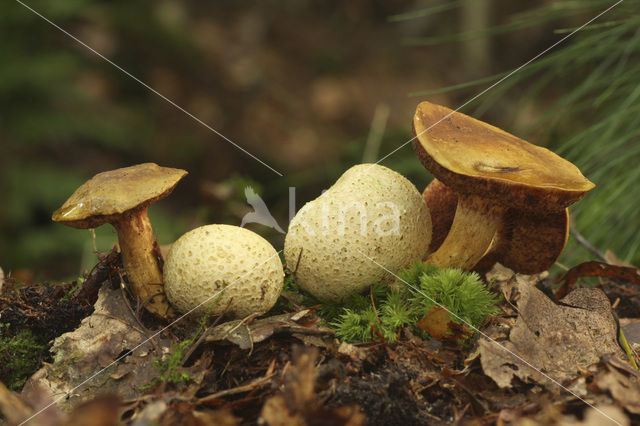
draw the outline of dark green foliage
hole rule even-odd
[[[20,389],[24,384],[29,376],[31,376],[39,366],[41,358],[46,350],[47,346],[36,339],[28,328],[20,331],[14,336],[8,336],[9,324],[4,323],[0,323],[0,381],[6,384],[8,388],[15,390]]]
[[[394,343],[405,327],[412,327],[419,334],[415,326],[434,305],[443,306],[453,313],[452,320],[459,322],[464,321],[475,327],[481,326],[487,317],[497,313],[498,296],[491,293],[482,283],[476,273],[467,273],[454,269],[441,269],[429,264],[418,262],[410,268],[400,273],[401,281],[393,285],[377,284],[372,288],[373,304],[370,295],[354,295],[342,306],[325,302],[319,312],[331,327],[335,329],[337,335],[341,340],[351,342],[363,342],[379,339],[381,335],[387,342]]]

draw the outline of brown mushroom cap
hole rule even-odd
[[[52,219],[65,225],[81,229],[94,228],[106,223],[111,223],[115,217],[127,211],[145,208],[170,194],[180,180],[187,174],[185,170],[163,167],[153,163],[147,163],[100,173],[79,187],[63,205],[53,213]]]
[[[474,194],[486,198],[497,200],[502,204],[520,208],[538,210],[560,210],[577,201],[596,185],[583,176],[577,167],[547,149],[529,143],[496,127],[445,107],[427,102],[423,102],[418,105],[412,125],[416,136],[412,144],[421,162],[434,176],[459,193]]]

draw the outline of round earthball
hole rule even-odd
[[[270,243],[256,233],[241,227],[219,224],[201,226],[182,235],[172,246],[164,265],[164,285],[168,300],[179,312],[186,313],[193,310],[197,315],[211,314],[239,318],[255,313],[264,313],[274,305],[279,296],[283,286],[284,274],[281,262],[277,252]]]
[[[375,164],[360,164],[349,169],[321,196],[303,206],[290,223],[285,242],[284,253],[287,265],[294,274],[296,284],[320,299],[341,302],[379,282],[390,282],[395,279],[394,275],[424,257],[431,240],[431,223],[429,211],[424,200],[413,184],[401,175],[385,167]]]

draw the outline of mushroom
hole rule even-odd
[[[401,175],[385,167],[374,164],[361,164],[350,168],[321,196],[303,206],[290,223],[285,240],[284,254],[288,268],[293,272],[297,285],[320,299],[341,303],[352,295],[363,291],[376,282],[390,282],[394,277],[385,271],[380,265],[395,273],[408,266],[413,262],[424,258],[431,239],[431,228],[429,212],[425,203],[414,185]]]
[[[547,214],[542,214],[521,209],[508,208],[497,230],[489,249],[473,269],[483,275],[487,272],[498,262],[518,273],[535,274],[549,269],[561,254],[566,244],[568,236],[569,214],[568,209]],[[423,196],[431,213],[431,218],[433,229],[429,252],[435,252],[445,239],[450,229],[455,215],[458,197],[456,192],[439,181],[435,179],[424,189]]]
[[[595,185],[583,176],[577,167],[547,149],[533,145],[500,129],[445,107],[422,101],[417,108],[413,121],[414,140],[413,146],[422,164],[439,180],[458,194],[458,201],[451,229],[441,246],[428,257],[427,261],[442,267],[455,267],[467,270],[472,269],[487,251],[508,208],[534,212],[538,215],[557,214],[584,196]]]
[[[143,301],[148,311],[162,318],[168,318],[174,315],[165,298],[162,281],[161,258],[148,216],[147,210],[150,205],[170,194],[179,181],[188,173],[184,170],[162,167],[152,163],[147,163],[100,173],[96,175],[77,189],[63,205],[53,213],[52,219],[65,225],[81,229],[94,228],[106,223],[113,225],[117,232],[124,267],[133,293]]]
[[[539,273],[548,269],[553,265],[564,249],[569,235],[569,213],[567,209],[546,214],[519,209],[509,208],[506,212],[488,251],[474,268],[478,272],[483,274],[490,270],[497,261],[517,273],[530,274]]]
[[[258,234],[241,227],[219,224],[212,224],[193,229],[180,237],[171,247],[164,266],[164,280],[166,293],[170,303],[179,311],[183,313],[193,311],[197,314],[227,315],[238,319],[254,313],[266,313],[277,301],[284,283],[284,274],[281,260],[273,246]]]
[[[443,243],[452,225],[458,200],[458,194],[453,190],[445,185],[437,179],[433,179],[425,189],[422,195],[430,211],[432,227],[432,238],[428,249],[430,253],[435,252]]]

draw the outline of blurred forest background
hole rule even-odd
[[[161,244],[172,242],[184,232],[205,223],[237,223],[250,208],[244,200],[244,187],[252,184],[284,228],[289,218],[289,187],[296,187],[296,208],[316,197],[352,164],[379,159],[409,140],[415,105],[426,99],[455,108],[611,5],[614,1],[415,0],[328,2],[305,0],[264,1],[255,3],[163,0],[98,2],[86,0],[43,1],[30,0],[25,3],[282,173],[283,178],[237,149],[51,25],[18,2],[5,2],[0,18],[0,267],[24,282],[73,279],[96,262],[90,233],[51,223],[50,216],[80,184],[98,172],[145,162],[187,169],[190,173],[169,197],[151,208],[150,216]],[[640,263],[640,191],[638,187],[640,156],[640,0],[629,0],[461,110],[553,150],[577,164],[598,187],[572,209],[577,229],[601,251],[610,249],[625,261]],[[430,179],[408,144],[381,163],[407,176],[421,191]],[[561,261],[569,265],[594,257],[572,239]],[[116,240],[115,230],[105,225],[97,230],[98,249],[107,251]],[[249,225],[281,249],[283,236],[259,225]]]

